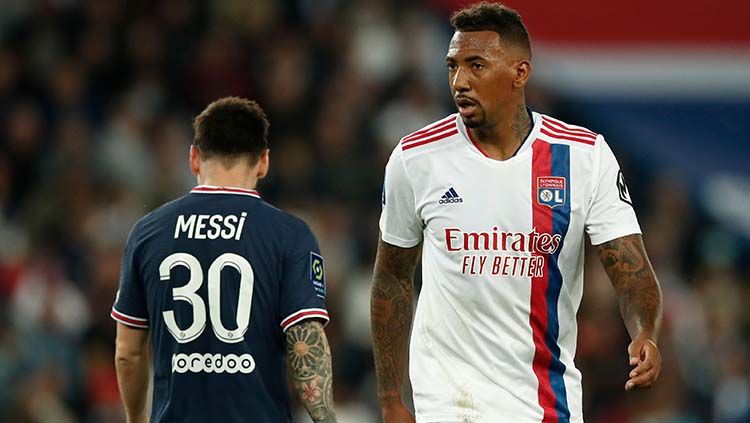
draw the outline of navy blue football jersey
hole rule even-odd
[[[323,261],[315,237],[304,222],[265,203],[255,191],[234,188],[199,186],[186,195],[155,210],[137,222],[129,235],[122,262],[120,284],[111,315],[117,321],[133,327],[149,329],[153,350],[154,372],[152,422],[291,422],[284,330],[305,319],[329,320],[325,305],[325,279]]]

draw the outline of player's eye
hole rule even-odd
[[[483,64],[478,62],[474,62],[472,65],[473,69],[478,70],[480,70],[484,68],[484,66]]]
[[[447,65],[446,65],[449,70],[455,70],[457,67],[458,66],[454,63],[447,63]]]

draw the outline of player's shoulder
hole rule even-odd
[[[586,127],[569,123],[545,114],[538,114],[541,120],[539,129],[538,138],[549,143],[558,144],[565,144],[574,147],[586,150],[592,150],[596,145],[604,142],[603,137],[598,133]]]
[[[181,209],[181,203],[186,197],[186,195],[182,195],[157,207],[142,217],[137,223],[146,226],[150,224],[158,223],[161,220],[170,217]]]
[[[254,225],[262,225],[267,230],[266,235],[272,234],[274,239],[278,241],[278,245],[284,245],[293,247],[295,242],[305,239],[315,238],[310,226],[301,218],[290,212],[277,207],[272,204],[265,201],[259,201],[253,213]]]
[[[294,231],[304,231],[309,230],[308,224],[301,218],[287,211],[281,209],[267,202],[263,201],[259,204],[258,211],[271,219],[276,224],[281,225],[283,228]]]
[[[131,230],[130,238],[143,238],[159,229],[163,227],[164,220],[175,214],[179,209],[181,200],[186,196],[181,196],[166,203],[150,211],[136,221]]]
[[[459,136],[457,113],[453,113],[443,118],[433,122],[415,131],[409,133],[401,138],[395,150],[404,157],[411,157],[423,154],[445,145],[454,139],[454,137]]]

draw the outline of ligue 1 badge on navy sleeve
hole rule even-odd
[[[564,205],[566,196],[566,178],[562,177],[546,176],[548,177],[537,177],[537,202],[541,205],[547,206],[551,208]]]
[[[317,296],[321,298],[325,298],[326,292],[323,257],[315,252],[310,252],[310,277]]]

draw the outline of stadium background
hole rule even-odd
[[[446,16],[462,1],[346,1],[342,0],[252,1],[1,0],[0,5],[0,318],[0,422],[109,422],[122,420],[113,361],[114,322],[108,316],[117,285],[120,255],[130,226],[143,214],[194,185],[186,165],[192,119],[211,99],[230,94],[258,99],[271,117],[272,171],[259,190],[267,200],[306,219],[316,232],[326,259],[332,320],[328,330],[333,350],[337,409],[342,422],[375,422],[377,410],[369,333],[369,285],[376,242],[382,172],[388,155],[400,136],[451,112],[443,58],[451,32]],[[590,422],[631,423],[750,422],[750,214],[750,33],[743,21],[750,13],[747,1],[598,2],[591,0],[556,2],[509,0],[525,17],[535,48],[535,74],[527,99],[532,108],[605,133],[626,172],[649,252],[665,292],[665,319],[661,345],[665,365],[659,383],[649,391],[625,394],[627,338],[613,292],[593,249],[588,254],[577,361],[584,374],[585,414]]]

